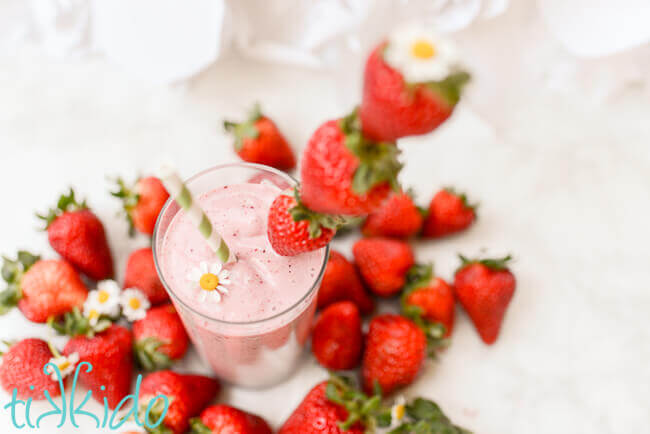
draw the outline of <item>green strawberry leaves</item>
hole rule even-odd
[[[427,351],[429,357],[435,359],[438,351],[449,346],[451,340],[444,337],[446,329],[443,324],[425,319],[423,309],[419,306],[407,303],[408,298],[411,293],[420,288],[427,286],[432,280],[434,276],[432,264],[416,264],[408,270],[406,277],[406,283],[403,289],[401,297],[402,314],[413,321],[418,327],[424,331],[427,339]]]
[[[190,433],[193,434],[211,434],[213,433],[212,429],[208,428],[201,420],[200,418],[196,417],[190,419],[190,423],[191,429]]]
[[[386,182],[396,191],[400,190],[397,177],[403,165],[397,159],[400,152],[394,143],[373,142],[363,137],[359,118],[356,110],[341,120],[340,127],[345,136],[345,145],[360,161],[359,165],[355,172],[352,182],[352,190],[358,194],[365,194],[374,187]]]
[[[502,258],[471,259],[459,253],[459,257],[461,261],[461,266],[455,271],[457,272],[461,269],[469,265],[476,264],[480,264],[485,266],[491,270],[496,271],[501,271],[508,270],[508,263],[514,258],[509,254]]]
[[[40,214],[35,214],[38,218],[45,221],[46,225],[45,229],[47,229],[58,216],[65,212],[70,212],[88,209],[86,201],[84,200],[80,203],[76,200],[74,190],[70,187],[68,194],[62,194],[59,198],[56,207],[49,209],[47,214],[44,215]]]
[[[159,347],[165,344],[164,342],[154,337],[147,337],[147,338],[140,340],[134,344],[134,353],[139,364],[144,370],[149,372],[169,368],[172,364],[172,360],[165,354],[158,351]]]
[[[3,264],[0,272],[3,280],[7,283],[7,288],[0,293],[0,315],[4,315],[17,305],[22,296],[22,291],[20,285],[21,279],[25,272],[33,265],[40,260],[40,256],[32,254],[28,251],[17,251],[17,256],[15,260],[3,256]]]
[[[458,71],[451,74],[441,81],[433,81],[425,83],[426,86],[442,98],[448,105],[452,107],[456,105],[460,99],[462,92],[464,86],[469,82],[471,78],[470,74],[464,71]]]
[[[345,408],[348,413],[348,418],[339,424],[340,428],[345,431],[351,428],[354,424],[359,423],[365,428],[366,432],[374,432],[376,427],[386,427],[390,425],[391,419],[390,408],[383,406],[382,403],[381,388],[376,384],[374,396],[369,397],[354,386],[349,378],[332,374],[327,384],[325,393],[328,400]]]
[[[421,398],[417,398],[411,403],[406,405],[406,415],[407,421],[396,428],[390,431],[390,434],[408,434],[412,433],[419,434],[471,434],[471,431],[455,425],[449,419],[435,402]]]
[[[257,102],[250,112],[247,120],[240,123],[229,121],[224,121],[223,125],[225,130],[233,134],[235,138],[235,151],[241,151],[245,139],[254,139],[258,137],[260,133],[258,128],[256,126],[256,122],[263,117],[260,106]]]
[[[347,218],[337,215],[321,214],[308,209],[300,199],[298,188],[294,188],[294,196],[297,204],[288,211],[295,222],[304,221],[309,221],[309,235],[312,239],[320,237],[322,233],[322,228],[326,228],[335,230],[347,223]]]
[[[50,317],[47,321],[48,326],[55,330],[58,334],[68,336],[75,336],[84,335],[89,338],[91,338],[97,333],[99,333],[109,328],[112,323],[112,319],[105,316],[100,316],[96,324],[91,324],[90,319],[83,315],[79,308],[75,307],[72,311],[66,313],[59,318]]]

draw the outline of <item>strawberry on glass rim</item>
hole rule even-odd
[[[461,68],[456,48],[452,41],[439,35],[433,29],[411,25],[397,29],[390,37],[373,51],[367,60],[364,77],[364,87],[360,115],[364,134],[371,139],[379,141],[394,141],[402,137],[430,133],[449,117],[460,98],[463,86],[469,81],[470,75]]]

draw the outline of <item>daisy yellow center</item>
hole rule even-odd
[[[431,58],[435,56],[436,52],[435,46],[430,42],[423,39],[419,39],[413,43],[411,47],[411,51],[412,55],[416,58],[425,60]]]
[[[397,405],[395,408],[395,415],[396,419],[400,420],[404,417],[405,411],[405,406],[403,405]]]
[[[104,303],[107,302],[110,296],[108,292],[104,290],[100,290],[98,294],[98,300],[100,303]]]
[[[135,297],[131,297],[133,298],[130,298],[128,303],[130,308],[134,310],[136,310],[140,308],[141,307],[141,303],[139,299]]]
[[[59,370],[62,371],[66,369],[70,366],[70,362],[69,361],[65,361],[58,365]]]
[[[204,290],[209,291],[215,290],[219,283],[219,277],[212,273],[206,273],[201,276],[199,283],[200,287]]]
[[[98,311],[94,309],[93,309],[89,311],[88,317],[91,319],[98,317],[99,315]]]

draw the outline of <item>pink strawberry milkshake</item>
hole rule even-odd
[[[217,232],[221,235],[237,258],[236,262],[226,264],[217,272],[221,265],[213,252],[195,226],[175,202],[170,201],[161,212],[154,237],[154,250],[158,272],[199,352],[220,378],[235,384],[256,387],[268,386],[278,382],[294,371],[308,337],[315,308],[316,294],[326,261],[327,248],[291,257],[277,255],[270,245],[267,234],[267,218],[271,202],[283,191],[268,179],[257,184],[250,176],[261,172],[294,186],[295,181],[275,169],[244,163],[218,167],[201,173],[190,179],[187,184]],[[234,182],[223,183],[224,177]],[[211,290],[218,282],[219,287]]]

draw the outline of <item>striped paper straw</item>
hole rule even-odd
[[[186,213],[206,240],[221,262],[224,263],[235,261],[236,259],[223,239],[214,229],[210,221],[176,171],[168,166],[162,166],[160,170],[160,177],[163,184],[173,198]]]

